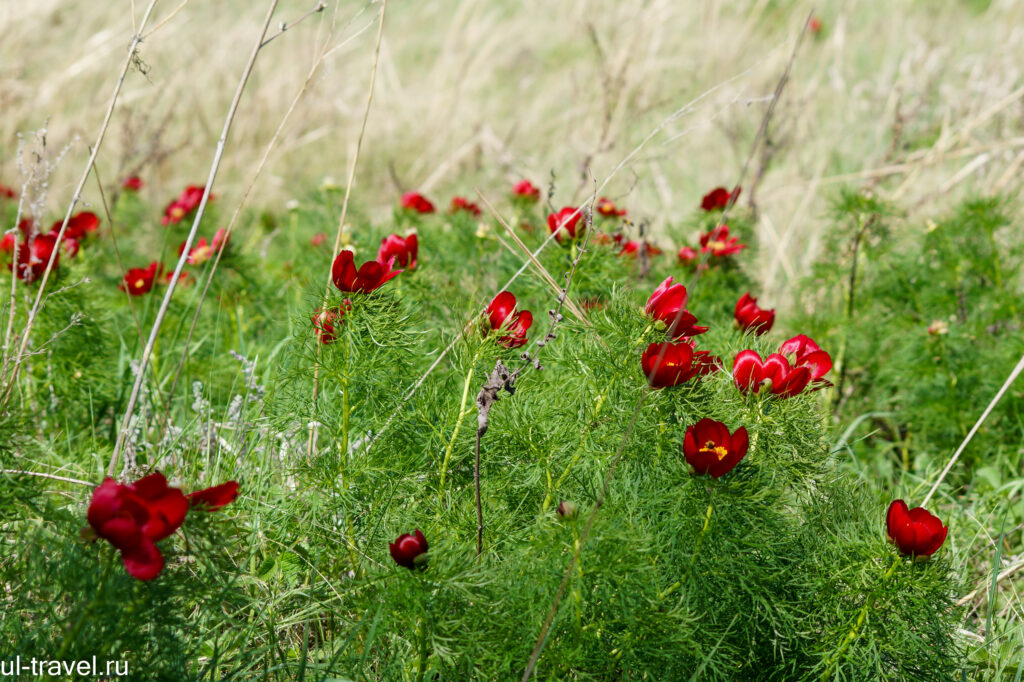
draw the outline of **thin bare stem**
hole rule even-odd
[[[296,26],[311,15],[321,12],[327,7],[327,3],[320,0],[317,4],[298,19],[290,24],[286,22],[281,22],[278,32],[265,39],[260,47],[265,46],[288,30]]]
[[[190,0],[182,0],[182,2],[167,16],[159,22],[149,31],[142,36],[143,41],[151,35],[158,30],[172,19],[188,4]],[[134,9],[134,2],[133,7]]]
[[[1000,389],[990,402],[984,411],[946,465],[921,504],[922,507],[926,506],[940,485],[964,450],[1011,385],[1024,370],[1024,356],[1022,356],[1015,367],[1010,373]]]
[[[240,80],[227,114],[202,197],[191,228],[157,314],[141,359],[136,377],[122,423],[121,429],[107,471],[111,476],[118,462],[123,445],[128,433],[135,408],[145,379],[147,367],[159,332],[181,273],[193,244],[221,163],[228,136],[244,90],[253,69],[278,1],[271,0],[265,20]]]
[[[87,481],[45,473],[18,470],[0,469],[0,474],[9,475],[15,475],[28,476],[48,479],[77,484],[90,487],[95,487],[95,484]]]

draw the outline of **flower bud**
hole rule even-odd
[[[560,517],[571,520],[576,518],[578,511],[577,505],[571,501],[566,500],[562,500],[557,508],[557,512]]]

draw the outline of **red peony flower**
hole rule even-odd
[[[832,367],[832,361],[830,355],[819,347],[810,337],[800,334],[783,343],[778,352],[789,360],[793,366],[799,366],[806,367],[810,372],[811,381],[819,385],[819,387],[830,386],[832,383],[822,378]]]
[[[626,209],[619,209],[612,200],[606,197],[600,197],[596,204],[596,210],[601,216],[608,217],[618,217],[625,216],[627,213]]]
[[[80,239],[99,229],[100,220],[95,213],[86,211],[78,213],[72,216],[69,220],[63,238]],[[51,225],[50,232],[56,237],[64,220],[58,220]]]
[[[222,484],[191,493],[187,496],[189,505],[192,507],[202,506],[211,511],[220,509],[232,502],[237,498],[239,490],[239,484],[232,480]]]
[[[201,237],[189,252],[187,259],[188,263],[194,265],[202,265],[214,257],[220,248],[223,241],[226,247],[229,238],[225,229],[220,227],[215,234],[211,242],[208,243],[205,237]],[[179,247],[178,255],[180,256],[186,245],[184,241]]]
[[[199,186],[189,185],[182,192],[177,199],[173,200],[165,209],[164,216],[161,224],[166,225],[179,222],[200,205],[205,190],[205,186]],[[212,200],[216,197],[211,193],[209,198]]]
[[[894,500],[889,507],[886,520],[888,537],[903,554],[921,557],[928,557],[940,548],[947,537],[948,527],[942,524],[941,520],[922,507],[908,509],[908,505],[902,500]]]
[[[704,418],[686,429],[683,448],[685,459],[698,474],[707,475],[717,478],[732,470],[743,458],[747,452],[749,444],[749,437],[745,427],[739,427],[732,435],[724,423],[707,418]]]
[[[702,209],[706,211],[720,210],[726,208],[731,198],[738,198],[741,191],[741,187],[736,187],[732,194],[725,187],[717,187],[703,197],[701,205]]]
[[[477,216],[481,215],[481,208],[476,204],[463,197],[457,196],[452,199],[449,211],[449,213],[466,212],[472,215]]]
[[[524,179],[514,185],[512,191],[513,197],[533,202],[539,201],[540,197],[540,189],[532,184],[529,180]]]
[[[688,297],[685,286],[681,284],[673,284],[673,279],[670,275],[660,284],[648,299],[644,312],[657,320],[663,322],[667,327],[667,333],[671,339],[678,339],[682,337],[690,337],[705,333],[709,328],[696,325],[697,319],[694,315],[685,309]]]
[[[739,243],[737,237],[730,237],[728,225],[719,225],[700,237],[700,243],[702,247],[702,252],[709,252],[716,257],[724,257],[737,253],[747,247],[747,245]]]
[[[631,240],[623,243],[622,248],[618,255],[621,256],[635,256],[639,253],[641,244],[639,241]],[[664,252],[654,245],[644,241],[645,251],[648,256],[660,255]]]
[[[735,357],[733,368],[733,375],[736,386],[744,393],[751,392],[757,393],[766,382],[769,391],[784,398],[795,396],[804,390],[810,380],[810,370],[804,366],[793,367],[783,355],[774,352],[762,361],[758,353],[752,350],[743,350]]]
[[[562,242],[567,236],[570,240],[582,235],[584,230],[585,226],[580,224],[582,213],[579,209],[571,207],[563,207],[559,212],[548,215],[547,222],[550,232],[554,233],[557,241]]]
[[[87,514],[88,523],[98,536],[105,539],[121,552],[123,562],[128,573],[139,580],[150,580],[158,576],[164,565],[164,558],[154,543],[172,535],[182,525],[189,506],[188,501],[179,489],[170,487],[162,474],[155,472],[130,485],[123,485],[108,477],[94,490]]]
[[[757,298],[752,297],[748,291],[738,301],[735,307],[734,315],[739,328],[747,332],[751,332],[757,335],[762,335],[770,331],[775,321],[775,309],[762,309],[757,304]]]
[[[374,291],[403,271],[391,269],[395,260],[392,258],[383,263],[376,261],[367,261],[357,269],[354,265],[354,255],[352,250],[343,249],[334,260],[332,267],[332,277],[335,285],[341,292],[359,292],[368,293]]]
[[[0,183],[0,198],[4,198],[13,199],[17,198],[17,192],[12,188],[7,186]]]
[[[511,292],[503,291],[496,295],[485,311],[490,331],[498,331],[504,329],[507,334],[498,338],[498,343],[507,348],[519,348],[527,343],[526,333],[532,324],[533,318],[531,311],[517,311],[517,302],[515,297]]]
[[[426,197],[416,192],[407,192],[401,196],[401,207],[416,213],[425,214],[430,214],[435,212],[435,207]]]
[[[398,565],[411,569],[426,564],[428,544],[424,536],[418,528],[413,534],[403,533],[393,542],[388,544],[391,556]]]
[[[152,288],[157,277],[163,269],[159,262],[155,261],[145,268],[132,268],[127,271],[122,282],[118,287],[122,290],[133,296],[140,296],[149,292]]]
[[[694,367],[696,377],[702,377],[710,374],[722,368],[722,363],[721,358],[705,350],[695,350],[692,363]]]
[[[404,238],[394,234],[383,238],[377,256],[377,261],[383,263],[393,258],[396,263],[404,268],[415,269],[417,264],[418,246],[417,234],[413,232]]]
[[[122,183],[122,188],[127,191],[136,192],[142,189],[144,182],[137,176],[133,175],[125,179]]]
[[[679,385],[698,375],[699,369],[693,365],[694,353],[692,344],[685,342],[680,343],[651,343],[643,353],[641,359],[641,367],[651,387],[657,389]]]
[[[32,282],[43,276],[49,261],[57,246],[56,236],[52,234],[38,234],[20,239],[17,248],[17,252],[13,263],[8,264],[8,268],[20,279],[26,282]],[[58,250],[54,259],[54,269],[58,266],[60,253]],[[9,248],[13,251],[13,234],[11,236]],[[32,226],[31,221],[27,224],[30,231]]]

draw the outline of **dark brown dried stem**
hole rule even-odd
[[[543,348],[557,337],[556,328],[564,319],[561,311],[567,300],[570,287],[582,256],[587,252],[587,246],[593,229],[592,210],[587,210],[583,213],[585,225],[585,239],[572,262],[569,272],[565,276],[565,284],[557,297],[557,305],[548,312],[551,322],[549,329],[543,338],[535,342],[537,349],[532,356],[527,350],[522,353],[523,364],[513,371],[509,371],[499,359],[488,379],[479,392],[476,401],[478,409],[478,427],[476,433],[474,475],[475,499],[478,525],[477,532],[477,554],[482,556],[484,527],[482,511],[480,473],[480,451],[481,441],[488,428],[490,410],[499,399],[502,389],[512,395],[515,391],[515,383],[521,373],[531,367],[539,371],[543,368],[540,363],[539,356]]]

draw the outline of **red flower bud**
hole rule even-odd
[[[888,537],[903,554],[928,557],[940,548],[946,539],[948,528],[935,516],[922,507],[908,509],[908,505],[902,500],[894,500],[888,508],[886,521]]]
[[[336,308],[325,310],[321,308],[316,310],[311,317],[316,334],[321,344],[328,344],[332,343],[336,340],[338,328],[342,322],[342,318],[346,310],[350,308],[350,301],[346,299],[344,305]]]
[[[557,512],[560,517],[567,519],[574,519],[578,514],[578,509],[576,504],[567,500],[562,500],[557,508]]]
[[[743,458],[747,452],[749,444],[749,437],[745,427],[741,427],[731,434],[724,423],[707,418],[703,418],[686,430],[683,449],[686,460],[698,474],[705,474],[717,478],[732,470]]]
[[[512,192],[513,196],[527,201],[534,202],[538,201],[540,197],[540,189],[532,184],[529,180],[524,179],[513,186]]]
[[[732,197],[738,197],[741,191],[741,187],[736,187],[732,194],[725,187],[717,187],[703,197],[701,205],[702,209],[706,211],[720,210],[725,209]]]
[[[398,565],[411,569],[417,566],[421,566],[425,563],[428,544],[424,536],[418,528],[413,534],[403,533],[393,542],[388,544],[391,556]]]
[[[137,176],[130,176],[123,181],[122,186],[123,189],[134,192],[139,191],[144,185],[143,181]]]

